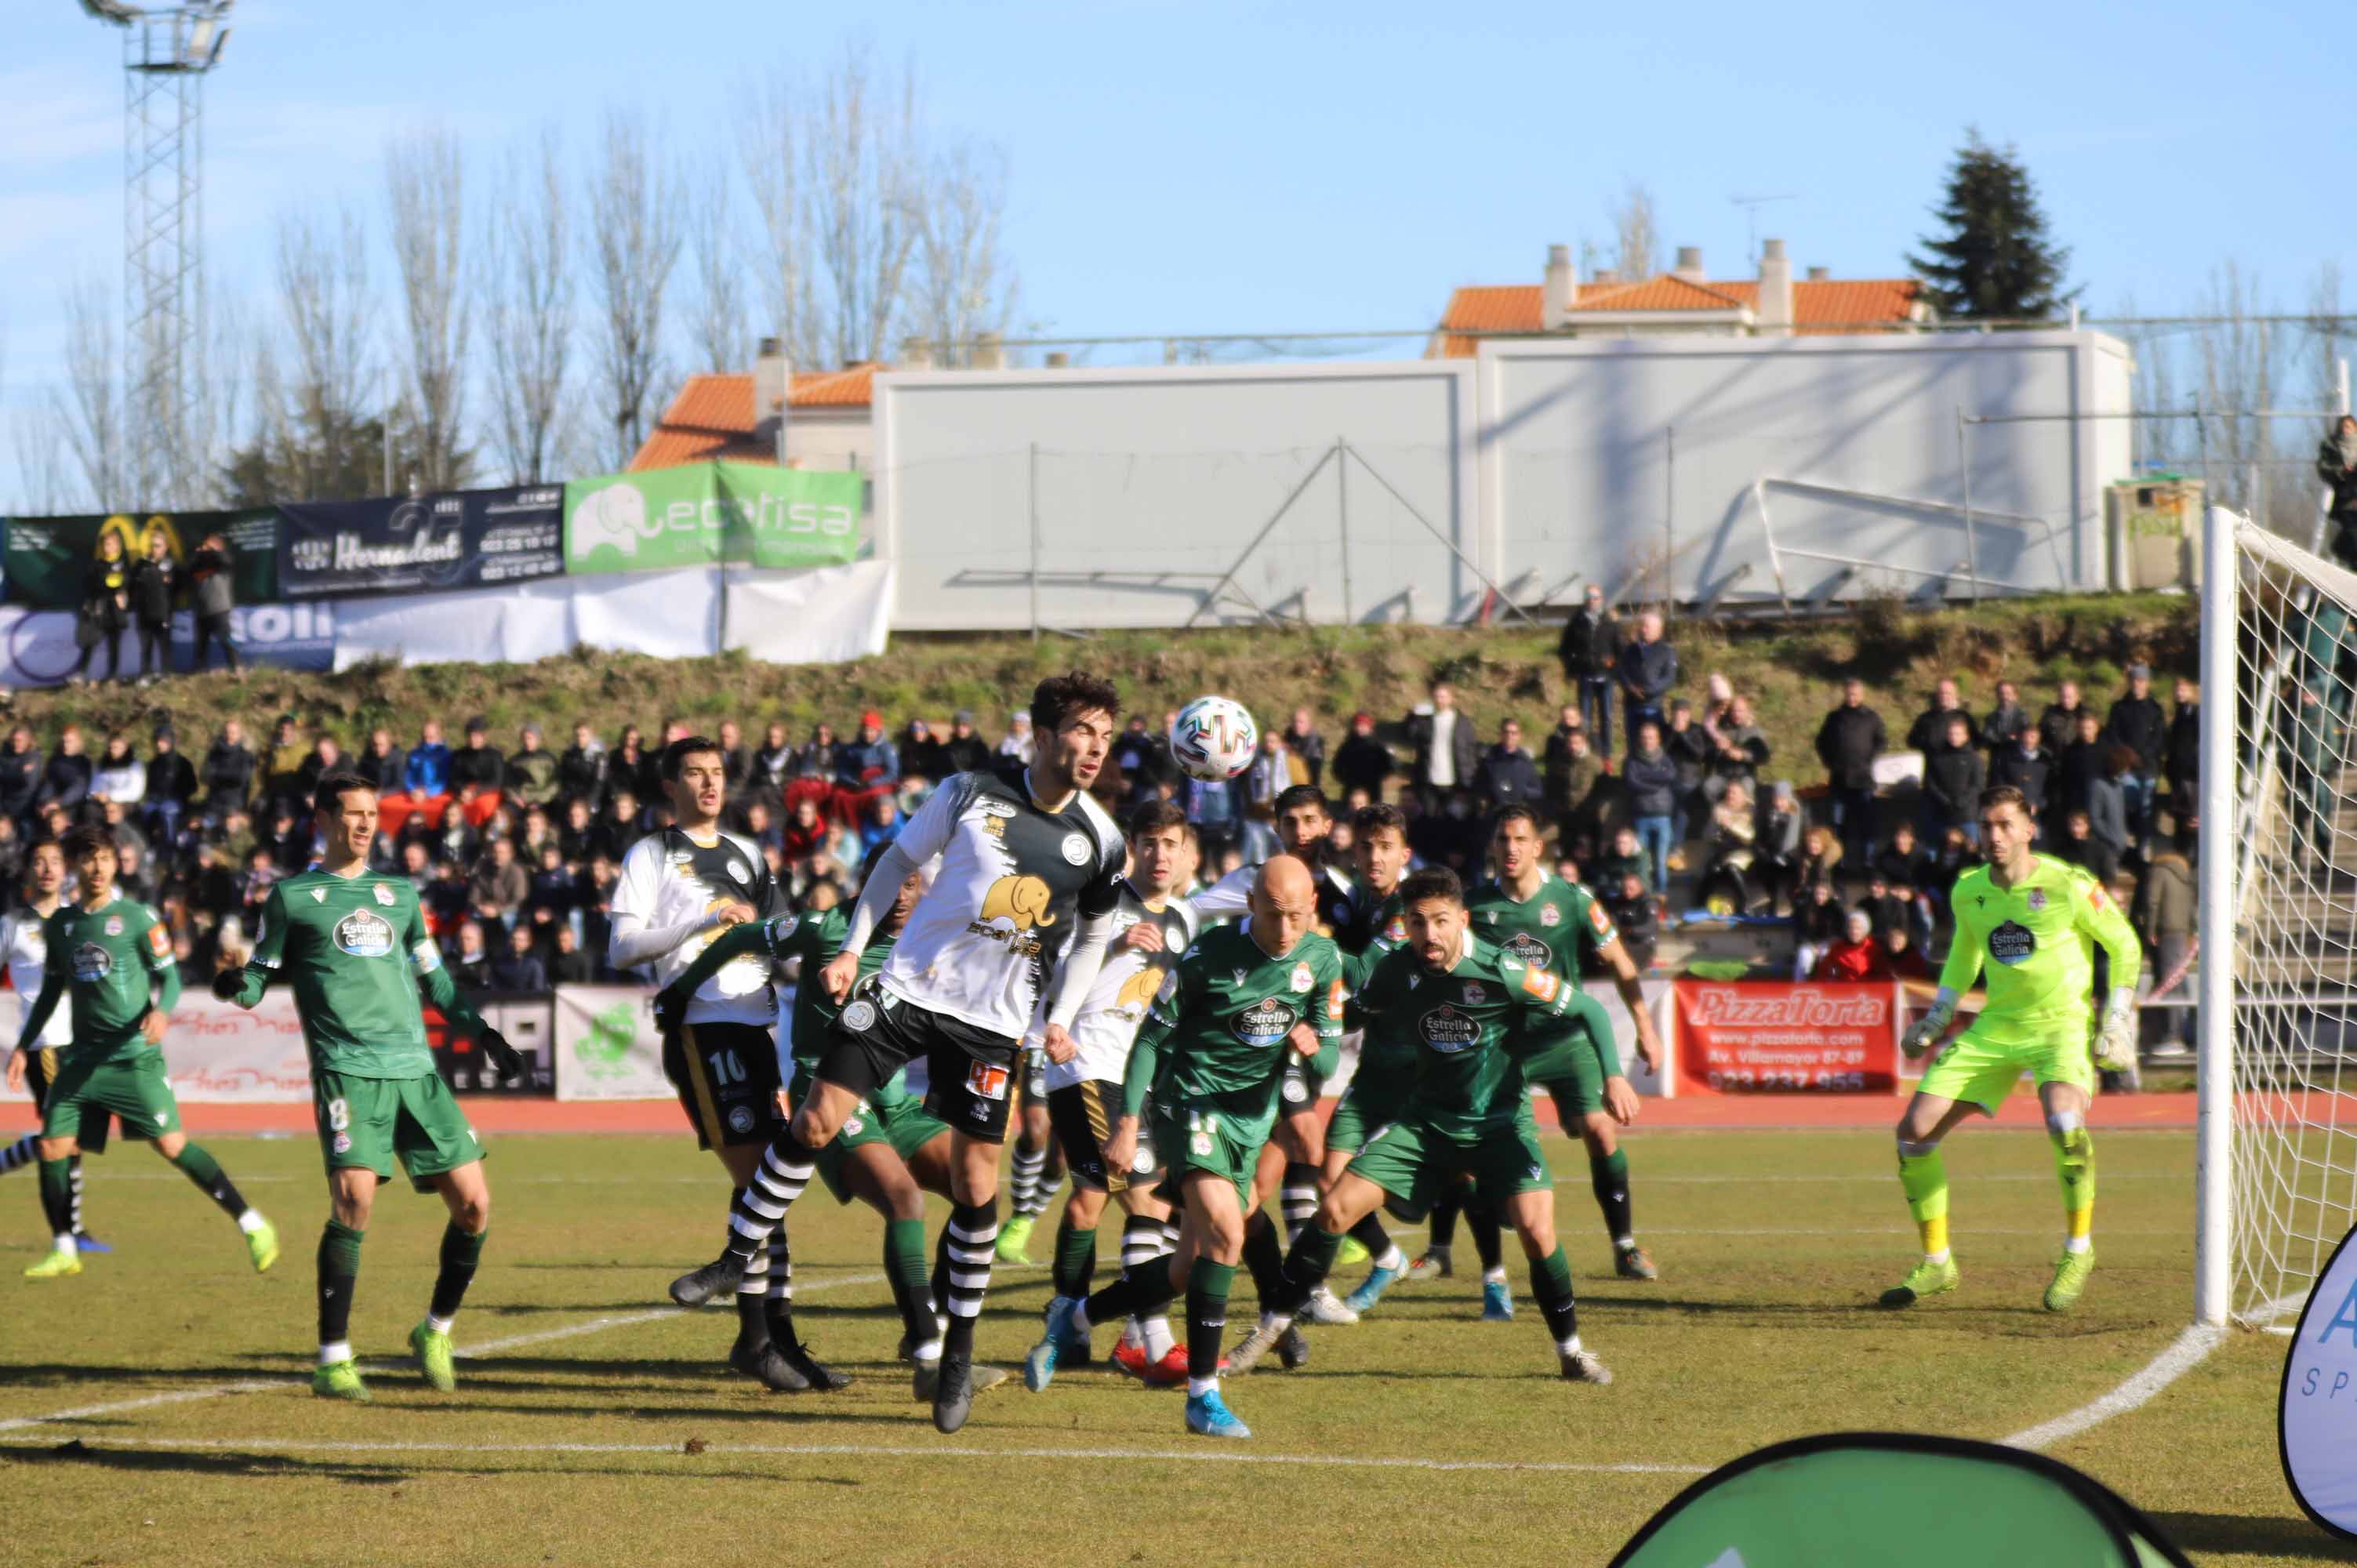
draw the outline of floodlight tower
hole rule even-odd
[[[108,506],[180,506],[195,500],[204,454],[196,449],[193,401],[202,395],[203,339],[202,104],[204,77],[220,62],[233,0],[186,0],[185,4],[143,7],[113,0],[79,0],[87,15],[123,29],[125,78],[124,429],[132,494],[108,499]]]

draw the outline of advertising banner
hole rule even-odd
[[[554,1069],[556,1097],[561,1101],[631,1101],[672,1098],[674,1091],[662,1070],[662,1039],[654,1026],[651,991],[633,985],[557,986],[554,993]]]
[[[850,563],[857,554],[864,480],[856,473],[795,470],[758,465],[716,462],[620,474],[568,482],[565,487],[565,562],[573,573],[608,573],[706,565],[724,559],[778,570]]]
[[[162,1048],[174,1095],[184,1103],[308,1102],[312,1097],[305,1040],[290,992],[272,991],[250,1012],[200,992],[186,992],[171,1014]],[[27,1101],[30,1096],[0,1090],[0,1101]]]
[[[562,574],[565,489],[553,485],[529,488],[441,492],[411,497],[285,506],[280,511],[278,583],[285,598],[353,597],[494,587]]]
[[[337,607],[325,603],[310,605],[263,604],[231,610],[231,634],[242,661],[281,668],[324,671],[334,667],[338,628]],[[75,642],[75,615],[0,605],[0,684],[14,688],[59,685],[74,669],[81,651]],[[171,668],[183,672],[193,665],[195,617],[184,609],[173,618]],[[137,671],[136,633],[128,628],[119,634],[123,672]],[[106,655],[102,646],[93,651],[92,671],[104,674]],[[210,668],[222,668],[221,656],[217,647],[207,650]]]
[[[71,611],[79,607],[102,533],[113,532],[123,539],[127,557],[135,562],[147,553],[149,537],[160,532],[168,542],[172,559],[179,564],[184,604],[187,588],[186,562],[207,536],[220,534],[231,556],[234,599],[241,605],[265,603],[279,598],[277,561],[279,521],[275,510],[225,511],[97,514],[5,520],[5,603],[39,609]]]
[[[1788,1092],[1896,1094],[1897,1040],[1901,1023],[1897,987],[1890,983],[1814,984],[1769,981],[1722,983],[1679,979],[1675,983],[1677,1037],[1675,1047],[1682,1089],[1712,1093]]]
[[[2286,1477],[2296,1499],[2312,1520],[2342,1539],[2357,1539],[2357,1255],[2344,1235],[2303,1306],[2287,1350],[2279,1401],[2279,1453]]]

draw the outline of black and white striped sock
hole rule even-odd
[[[82,1222],[83,1215],[84,1181],[82,1156],[78,1154],[70,1157],[69,1165],[70,1181],[70,1212],[74,1232],[78,1237],[85,1234]]]
[[[756,1251],[748,1262],[736,1298],[740,1339],[752,1344],[769,1338],[766,1312],[770,1262],[769,1251],[765,1248]]]
[[[1012,1155],[1010,1191],[1012,1213],[1018,1216],[1037,1214],[1044,1205],[1041,1178],[1047,1161],[1045,1146],[1034,1149],[1018,1138]]]
[[[769,1294],[773,1305],[780,1309],[790,1309],[792,1299],[792,1281],[791,1259],[787,1235],[782,1227],[770,1237],[770,1247]]]
[[[1306,1227],[1317,1212],[1319,1198],[1318,1187],[1319,1167],[1301,1162],[1288,1162],[1285,1167],[1280,1193],[1280,1210],[1285,1221],[1287,1240]]]
[[[789,1128],[780,1132],[764,1155],[750,1181],[737,1192],[732,1202],[726,1250],[742,1260],[751,1260],[781,1225],[787,1209],[802,1194],[814,1173],[814,1156]]]
[[[0,1148],[0,1175],[37,1164],[38,1133],[26,1135],[16,1142]]]
[[[974,1328],[989,1285],[998,1227],[995,1199],[988,1204],[953,1206],[946,1231],[948,1276],[945,1302],[950,1319],[947,1351],[971,1355]]]

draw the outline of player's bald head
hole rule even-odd
[[[1303,935],[1314,928],[1317,917],[1314,873],[1305,862],[1290,854],[1277,854],[1264,864],[1256,879],[1251,899],[1253,935],[1265,951],[1275,957],[1290,951]]]
[[[1270,857],[1261,867],[1255,885],[1255,893],[1274,903],[1292,903],[1314,897],[1314,875],[1306,862],[1289,854],[1281,854]]]

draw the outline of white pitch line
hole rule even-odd
[[[1523,1472],[1688,1476],[1708,1475],[1711,1466],[1689,1465],[1469,1460],[1457,1461],[1411,1457],[1242,1453],[1212,1448],[1159,1451],[955,1445],[909,1445],[839,1444],[710,1444],[696,1456],[884,1456],[1106,1461],[1125,1460],[1460,1472]],[[681,1444],[516,1443],[434,1443],[407,1440],[356,1441],[210,1438],[181,1439],[101,1436],[80,1439],[87,1445],[145,1450],[159,1449],[231,1452],[441,1453],[536,1455],[668,1455],[689,1458]],[[0,1444],[48,1442],[48,1438],[0,1437]]]
[[[2207,1358],[2227,1336],[2223,1327],[2198,1325],[2184,1329],[2174,1341],[2142,1369],[2103,1396],[2061,1416],[2003,1438],[2003,1444],[2038,1452],[2086,1431],[2113,1417],[2138,1409]]]
[[[8,1432],[46,1423],[110,1415],[122,1412],[209,1399],[231,1393],[265,1391],[288,1385],[279,1380],[248,1380],[203,1389],[174,1391],[120,1402],[82,1406],[48,1415],[0,1421],[0,1432]]]

